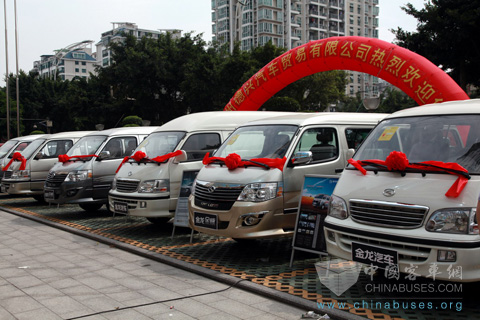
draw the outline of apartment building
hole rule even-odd
[[[55,51],[55,54],[49,55],[42,55],[40,60],[34,62],[34,67],[32,71],[36,72],[42,77],[59,78],[63,80],[72,80],[78,78],[82,78],[89,79],[90,73],[95,74],[95,66],[105,67],[111,65],[112,61],[111,51],[108,45],[112,42],[120,42],[124,40],[125,35],[132,35],[139,39],[144,37],[158,38],[160,34],[168,32],[174,37],[181,37],[181,30],[177,29],[168,29],[150,30],[138,28],[135,23],[125,22],[112,22],[112,29],[102,33],[100,41],[96,45],[96,52],[92,51],[93,40],[87,40],[76,43]]]
[[[132,35],[137,38],[148,37],[156,39],[163,33],[169,32],[175,38],[181,37],[181,29],[166,29],[150,30],[138,28],[138,27],[135,23],[127,22],[112,22],[112,29],[102,33],[101,36],[101,40],[96,44],[97,60],[97,65],[104,67],[111,65],[112,61],[111,51],[108,45],[112,42],[119,41],[123,41],[124,35]]]
[[[40,77],[50,77],[54,79],[58,77],[63,80],[72,80],[78,78],[83,78],[88,79],[90,73],[95,73],[95,66],[96,62],[95,53],[92,53],[92,47],[93,41],[87,39],[86,41],[78,42],[58,50],[52,55],[42,55],[40,61],[34,61],[34,66],[33,71],[37,71]]]
[[[335,36],[343,36],[348,35],[378,38],[378,28],[379,0],[212,0],[212,28],[213,40],[221,44],[229,44],[232,51],[235,42],[239,42],[242,50],[249,50],[255,47],[263,45],[270,41],[275,45],[289,50],[313,40],[317,40]],[[350,72],[350,83],[346,89],[346,93],[353,96],[359,91],[363,97],[378,94],[377,90],[378,78],[366,74],[355,72]]]

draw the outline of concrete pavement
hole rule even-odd
[[[108,245],[5,212],[0,210],[0,319],[49,319],[218,319],[300,319],[306,311],[287,303],[282,303],[235,287],[236,283],[226,284]]]

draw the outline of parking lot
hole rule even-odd
[[[391,288],[398,288],[399,282],[386,279],[380,274],[370,277],[362,272],[358,281],[338,297],[320,282],[314,264],[322,259],[317,255],[296,250],[292,267],[290,267],[291,249],[292,239],[257,241],[253,243],[238,243],[230,239],[213,237],[196,233],[190,243],[190,229],[177,227],[172,236],[172,224],[154,225],[141,218],[114,216],[104,208],[95,212],[86,212],[75,205],[50,206],[37,202],[32,198],[12,197],[2,194],[0,198],[0,207],[6,211],[49,223],[53,226],[61,228],[103,241],[127,250],[150,256],[154,259],[162,258],[166,262],[182,261],[196,270],[202,270],[211,275],[227,275],[240,279],[248,280],[259,287],[268,287],[278,292],[281,299],[291,298],[311,306],[313,302],[319,307],[329,308],[333,307],[371,319],[480,319],[478,296],[474,290],[477,284],[465,284],[440,283],[424,279],[416,279],[415,283],[428,288],[452,288],[456,290],[429,290],[428,294],[411,289],[405,281],[404,291],[392,292]],[[372,290],[372,283],[377,285]]]

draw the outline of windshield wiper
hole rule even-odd
[[[250,162],[257,165],[262,166],[267,169],[270,169],[270,166],[268,164],[255,161],[250,160],[246,160],[242,159],[242,161],[246,162]],[[246,165],[248,165],[247,163]]]

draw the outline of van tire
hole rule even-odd
[[[81,208],[86,211],[96,211],[100,209],[103,205],[104,204],[98,203],[83,203],[79,204],[80,207]]]
[[[41,195],[33,195],[32,197],[37,201],[41,203],[46,203],[45,198],[44,200],[44,196],[43,194]]]
[[[148,221],[154,224],[165,224],[172,218],[170,217],[149,217],[151,218],[146,218]]]

